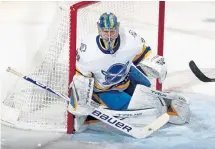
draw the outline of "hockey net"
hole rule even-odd
[[[75,71],[76,47],[76,43],[84,36],[89,33],[97,32],[97,27],[96,23],[100,15],[105,12],[113,12],[118,18],[121,26],[127,27],[132,29],[143,36],[150,45],[154,51],[161,55],[163,52],[163,23],[162,21],[164,9],[163,3],[159,13],[159,2],[92,2],[89,1],[85,2],[80,2],[73,5],[75,3],[60,3],[56,12],[56,16],[51,25],[50,24],[49,35],[44,43],[38,51],[31,63],[31,67],[26,75],[44,84],[62,94],[69,96],[68,91],[68,85],[71,81]],[[22,79],[18,79],[12,90],[8,92],[7,96],[3,99],[2,104],[1,120],[3,124],[23,129],[46,130],[52,130],[71,133],[73,128],[73,120],[72,115],[67,113],[67,102],[53,94],[36,86],[29,83]],[[154,50],[158,47],[158,51]],[[159,22],[161,26],[159,27]]]

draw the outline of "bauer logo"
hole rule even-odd
[[[103,111],[94,110],[92,113],[93,117],[94,117],[106,123],[108,123],[108,124],[113,126],[114,127],[118,127],[116,128],[120,129],[125,132],[128,132],[132,130],[132,127],[128,126],[121,121],[114,117],[107,115],[103,113],[101,112]]]

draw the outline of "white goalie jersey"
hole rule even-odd
[[[114,90],[123,90],[127,88],[129,84],[129,81],[127,77],[131,66],[136,60],[140,61],[150,50],[146,51],[145,40],[139,36],[134,32],[130,30],[122,29],[119,33],[119,39],[114,48],[116,48],[115,53],[111,54],[107,54],[101,43],[97,34],[91,34],[85,37],[80,44],[80,45],[76,52],[76,73],[89,77],[94,77],[95,81],[94,88],[95,91]]]

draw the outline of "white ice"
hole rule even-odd
[[[75,149],[82,148],[110,148],[114,149],[122,148],[126,149],[131,148],[157,148],[168,149],[172,148],[177,149],[215,149],[215,113],[214,109],[215,105],[215,83],[202,83],[189,71],[188,62],[193,59],[203,71],[210,77],[215,77],[215,2],[166,2],[165,33],[164,54],[167,61],[169,72],[166,82],[164,85],[164,90],[170,90],[182,92],[191,98],[191,108],[192,114],[190,123],[182,126],[177,126],[168,124],[160,130],[148,138],[140,140],[135,139],[110,133],[96,133],[92,130],[82,134],[77,134],[72,136],[63,133],[20,130],[1,125],[1,147],[7,149],[17,148],[22,149],[41,148],[45,149],[62,148],[71,148]],[[17,78],[5,72],[7,66],[12,66],[25,73],[29,61],[32,59],[33,54],[39,49],[47,34],[47,30],[54,16],[56,7],[56,3],[52,2],[3,2],[0,2],[0,49],[1,55],[0,59],[1,77],[1,100],[5,97],[12,84]],[[157,2],[145,2],[150,11],[146,14],[138,14],[143,21],[139,22],[137,30],[144,36],[153,49],[157,49],[157,39],[156,35],[157,29],[155,26],[156,19],[150,20],[150,14],[157,14]]]

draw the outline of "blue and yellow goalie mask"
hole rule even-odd
[[[117,17],[112,13],[105,13],[101,15],[98,22],[97,22],[99,34],[104,43],[105,47],[105,49],[112,52],[113,53],[114,53],[113,48],[114,50],[115,42],[116,40],[119,35],[119,22],[117,21]]]

